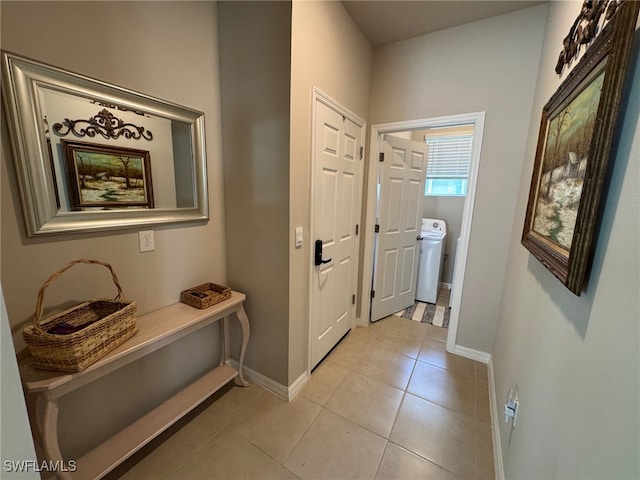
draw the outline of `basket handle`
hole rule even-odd
[[[65,272],[77,264],[81,263],[102,265],[110,271],[113,281],[118,290],[118,292],[114,300],[119,301],[123,301],[124,299],[122,288],[116,275],[110,264],[101,261],[89,259],[78,259],[70,262],[62,267],[48,278],[39,290],[37,299],[36,308],[33,319],[32,324],[35,330],[40,333],[44,333],[44,330],[41,328],[40,323],[42,317],[43,309],[44,292],[47,287],[61,276]]]

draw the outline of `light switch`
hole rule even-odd
[[[295,248],[299,248],[302,246],[303,242],[303,228],[301,227],[295,227]]]

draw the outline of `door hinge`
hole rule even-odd
[[[355,229],[355,235],[358,236],[359,232],[359,224],[356,224]]]
[[[371,297],[372,299],[375,298],[375,290],[371,290]]]
[[[364,147],[362,146],[360,146],[359,153],[359,158],[362,160],[363,159]]]
[[[354,293],[352,296],[352,305],[355,305],[356,300],[356,296]]]
[[[379,162],[384,162],[384,152],[380,152],[379,157]]]
[[[380,229],[380,228],[379,224],[376,224],[374,229],[375,233],[379,233]]]

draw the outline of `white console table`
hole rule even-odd
[[[60,471],[55,474],[62,480],[77,479],[98,479],[104,476],[226,384],[237,377],[236,382],[243,386],[248,386],[242,374],[243,362],[250,332],[249,322],[243,306],[246,295],[233,291],[230,298],[204,310],[199,310],[185,304],[177,303],[137,318],[138,333],[97,362],[80,372],[71,374],[34,369],[28,356],[18,362],[31,418],[36,424],[36,433],[47,460],[63,461],[58,438],[58,400],[65,395],[196,331],[235,313],[242,328],[242,345],[237,369],[223,363],[227,357],[224,326],[222,321],[221,358],[219,366],[215,368],[160,405],[77,460],[75,471]]]

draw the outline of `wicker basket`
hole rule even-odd
[[[214,283],[205,283],[181,292],[181,301],[198,309],[204,309],[230,298],[231,294],[231,289],[228,287],[218,285]]]
[[[109,264],[91,259],[79,259],[69,263],[52,275],[43,285],[39,291],[32,325],[24,328],[23,335],[33,358],[33,366],[40,369],[70,372],[79,372],[98,360],[132,336],[137,332],[136,319],[137,306],[135,302],[125,300],[117,277]],[[115,299],[100,299],[80,304],[42,320],[44,290],[63,273],[78,263],[103,265],[110,270],[114,284],[119,289]]]

